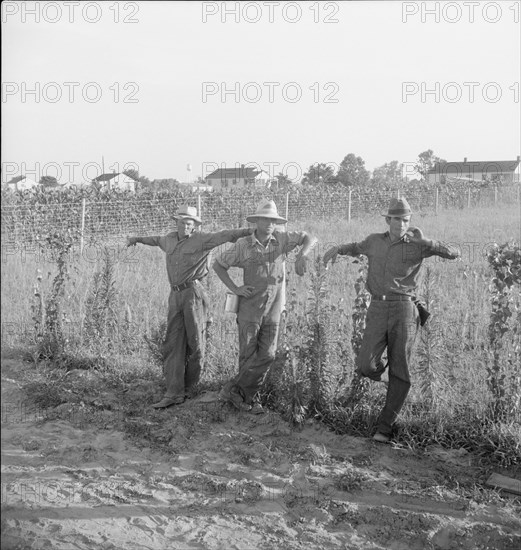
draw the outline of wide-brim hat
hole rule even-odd
[[[197,208],[186,205],[179,207],[177,214],[173,216],[175,220],[182,219],[189,219],[193,220],[197,224],[202,224],[202,220],[197,216]]]
[[[246,217],[246,221],[254,223],[257,218],[267,218],[272,219],[276,221],[276,223],[283,224],[287,223],[287,220],[279,215],[274,201],[269,200],[265,200],[260,202],[255,213]]]
[[[405,198],[394,198],[390,201],[387,213],[382,213],[381,215],[386,217],[401,216],[407,216],[412,214],[411,208],[408,202]]]

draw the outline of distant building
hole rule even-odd
[[[271,182],[268,173],[262,170],[258,170],[255,168],[242,166],[235,168],[227,168],[217,169],[206,177],[205,182],[216,190],[226,189],[231,190],[236,189],[269,187]]]
[[[132,192],[136,192],[137,181],[133,178],[123,173],[106,173],[108,174],[103,174],[93,179],[92,183],[100,185],[108,190],[112,190],[116,189],[121,190],[127,190]]]
[[[445,184],[448,178],[452,180],[472,181],[484,181],[482,180],[497,181],[506,185],[520,182],[519,172],[520,156],[515,160],[505,161],[468,161],[466,157],[463,162],[438,162],[432,169],[427,172],[427,182],[430,184]]]
[[[20,176],[14,177],[7,183],[8,188],[14,191],[20,191],[37,188],[39,184],[34,180],[25,176],[24,174]]]

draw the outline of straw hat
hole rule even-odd
[[[259,204],[255,213],[246,217],[247,222],[255,222],[257,218],[265,218],[274,219],[277,223],[282,224],[288,223],[286,219],[279,216],[276,205],[275,205],[274,201],[268,200],[262,200]]]
[[[184,206],[179,207],[177,214],[173,216],[175,220],[182,219],[190,219],[194,221],[198,225],[202,224],[202,220],[198,217],[197,213],[197,209],[195,207],[191,207],[187,205],[182,205]]]
[[[387,213],[382,213],[381,215],[386,217],[399,216],[407,216],[412,214],[411,208],[408,202],[405,198],[394,198],[390,201]]]

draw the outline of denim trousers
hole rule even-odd
[[[356,360],[357,369],[360,374],[374,380],[380,380],[381,376],[386,368],[382,361],[383,353],[387,347],[387,358],[389,370],[389,381],[385,404],[379,416],[377,431],[390,436],[392,432],[392,428],[409,392],[410,387],[409,366],[414,345],[420,324],[419,315],[415,303],[411,301],[372,301],[368,310],[364,335],[360,351]]]
[[[208,304],[205,292],[201,284],[197,282],[194,287],[190,287],[181,291],[171,291],[169,298],[169,305],[166,336],[163,346],[163,373],[165,377],[166,385],[165,397],[169,398],[185,396],[186,392],[199,381],[204,361],[206,336],[206,328]]]

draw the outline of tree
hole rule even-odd
[[[44,187],[55,187],[59,186],[59,184],[56,178],[52,176],[42,176],[40,179],[39,184],[40,184]]]
[[[332,184],[336,183],[337,181],[335,176],[333,167],[327,164],[323,163],[317,163],[310,166],[307,172],[303,176],[301,183],[304,185],[309,185]]]
[[[425,181],[428,172],[433,168],[436,163],[444,163],[447,161],[441,158],[434,155],[433,150],[429,149],[418,155],[418,158],[415,167],[416,171],[421,175],[421,180]]]
[[[402,164],[395,160],[392,161],[381,166],[376,168],[373,172],[372,178],[373,184],[379,186],[396,184],[398,182],[402,181],[402,176],[403,164]]]
[[[337,177],[340,182],[341,183],[346,186],[365,186],[370,180],[370,173],[365,168],[365,161],[360,157],[350,153],[343,160],[340,165]]]

